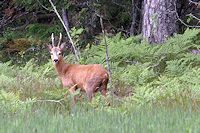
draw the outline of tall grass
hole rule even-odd
[[[166,132],[175,133],[182,133],[186,132],[191,133],[196,133],[200,132],[200,126],[199,128],[200,119],[200,115],[199,111],[192,113],[190,109],[186,110],[179,108],[171,109],[162,107],[150,108],[145,108],[135,111],[127,113],[123,113],[116,111],[110,112],[103,110],[96,110],[92,109],[86,110],[74,108],[73,112],[69,113],[63,113],[57,112],[53,113],[48,111],[41,107],[41,109],[24,113],[19,113],[10,115],[6,114],[0,113],[0,132],[9,133],[15,132],[16,133],[23,133],[27,132],[32,133],[38,132],[37,133],[90,133],[135,133],[162,133]]]

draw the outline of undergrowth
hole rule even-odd
[[[41,123],[44,123],[49,118],[48,125],[57,124],[62,128],[67,128],[69,132],[82,132],[85,128],[89,132],[94,132],[96,128],[88,130],[88,125],[79,125],[81,123],[86,121],[96,127],[99,126],[107,132],[108,131],[102,123],[94,123],[97,121],[104,121],[109,123],[113,126],[111,121],[118,121],[118,125],[123,122],[128,123],[118,127],[109,128],[111,132],[139,132],[143,130],[137,130],[139,125],[145,123],[140,129],[144,129],[144,132],[163,132],[175,123],[179,123],[175,119],[167,117],[172,113],[159,113],[154,117],[159,117],[161,122],[162,116],[166,120],[168,125],[163,124],[157,125],[157,119],[153,118],[151,114],[146,113],[146,110],[142,113],[143,108],[147,107],[151,109],[155,107],[174,108],[179,107],[189,113],[199,111],[200,95],[200,54],[198,54],[200,41],[199,30],[188,30],[182,35],[178,35],[168,40],[165,44],[159,45],[151,45],[147,44],[141,40],[140,36],[125,39],[119,34],[113,37],[107,37],[108,43],[110,63],[113,76],[113,84],[108,86],[108,96],[105,98],[98,93],[90,104],[87,99],[84,93],[76,93],[79,99],[77,103],[73,108],[71,105],[71,96],[67,90],[63,88],[50,61],[42,65],[38,65],[34,59],[27,62],[25,66],[17,66],[10,63],[12,62],[0,63],[0,100],[1,112],[5,113],[9,124],[14,119],[10,115],[17,119],[11,129],[4,128],[3,132],[12,131],[21,124],[22,129],[16,128],[21,133],[28,126],[32,133],[41,128],[42,124],[38,124],[33,127],[29,122],[35,122],[39,118]],[[98,63],[103,64],[106,68],[105,57],[105,47],[103,43],[98,46],[93,46],[81,52],[81,64],[91,64]],[[178,131],[199,132],[198,126],[191,126],[185,127],[185,125],[190,125],[193,119],[198,115],[195,114],[188,118],[190,121],[179,125],[183,130]],[[53,129],[49,127],[43,132],[63,132],[58,128]],[[183,112],[180,116],[175,110],[174,115],[179,119],[188,113]],[[65,57],[68,62],[73,61],[72,54]],[[74,126],[78,120],[80,120],[78,126]],[[173,125],[168,131],[174,131]],[[155,120],[151,126],[150,119]],[[60,122],[69,121],[68,123],[60,124]],[[160,126],[167,126],[163,129],[158,127]],[[26,125],[22,126],[24,119]],[[130,124],[134,119],[135,123]],[[0,118],[4,117],[1,113]],[[144,120],[140,117],[145,116]],[[154,109],[151,113],[156,112]],[[24,118],[29,117],[29,120]],[[145,122],[145,119],[150,120]]]

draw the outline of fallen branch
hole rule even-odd
[[[57,103],[63,106],[64,107],[63,103],[60,101],[64,101],[64,99],[59,99],[61,100],[37,100],[34,102],[50,102]]]

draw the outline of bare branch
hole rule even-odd
[[[196,5],[200,4],[199,2],[195,2],[191,0],[188,0],[189,2],[195,4]]]
[[[126,30],[125,30],[122,28],[118,28],[113,25],[110,21],[110,20],[99,14],[96,10],[91,8],[88,3],[86,5],[89,10],[93,12],[96,16],[103,19],[104,20],[108,21],[108,22],[112,28],[114,28],[116,30],[121,32],[125,32],[127,34],[131,33],[130,32]]]
[[[51,10],[45,6],[38,0],[36,1],[46,10],[50,11],[50,12],[54,10]]]
[[[199,18],[195,16],[191,13],[186,16],[189,16],[199,21],[200,21],[200,18]]]
[[[127,8],[126,5],[121,5],[123,4],[118,3],[114,0],[112,0],[112,3],[118,6],[125,8]]]
[[[180,18],[178,14],[176,5],[176,1],[174,1],[175,9],[175,13],[177,18],[181,23],[187,27],[192,28],[200,28],[200,26],[196,26],[190,25],[186,23]],[[191,0],[189,0],[189,1],[190,1]]]
[[[63,99],[59,99],[61,100],[37,100],[34,102],[50,102],[57,103],[63,106],[64,107],[63,103],[61,101],[65,100]]]
[[[109,59],[108,46],[107,42],[104,28],[103,21],[101,16],[97,16],[100,18],[100,22],[103,35],[104,39],[104,41],[106,49],[106,61],[107,67],[110,77],[110,82],[112,86],[112,73],[110,68]]]

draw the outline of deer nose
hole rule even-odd
[[[58,59],[54,59],[54,62],[57,63],[58,61]]]

